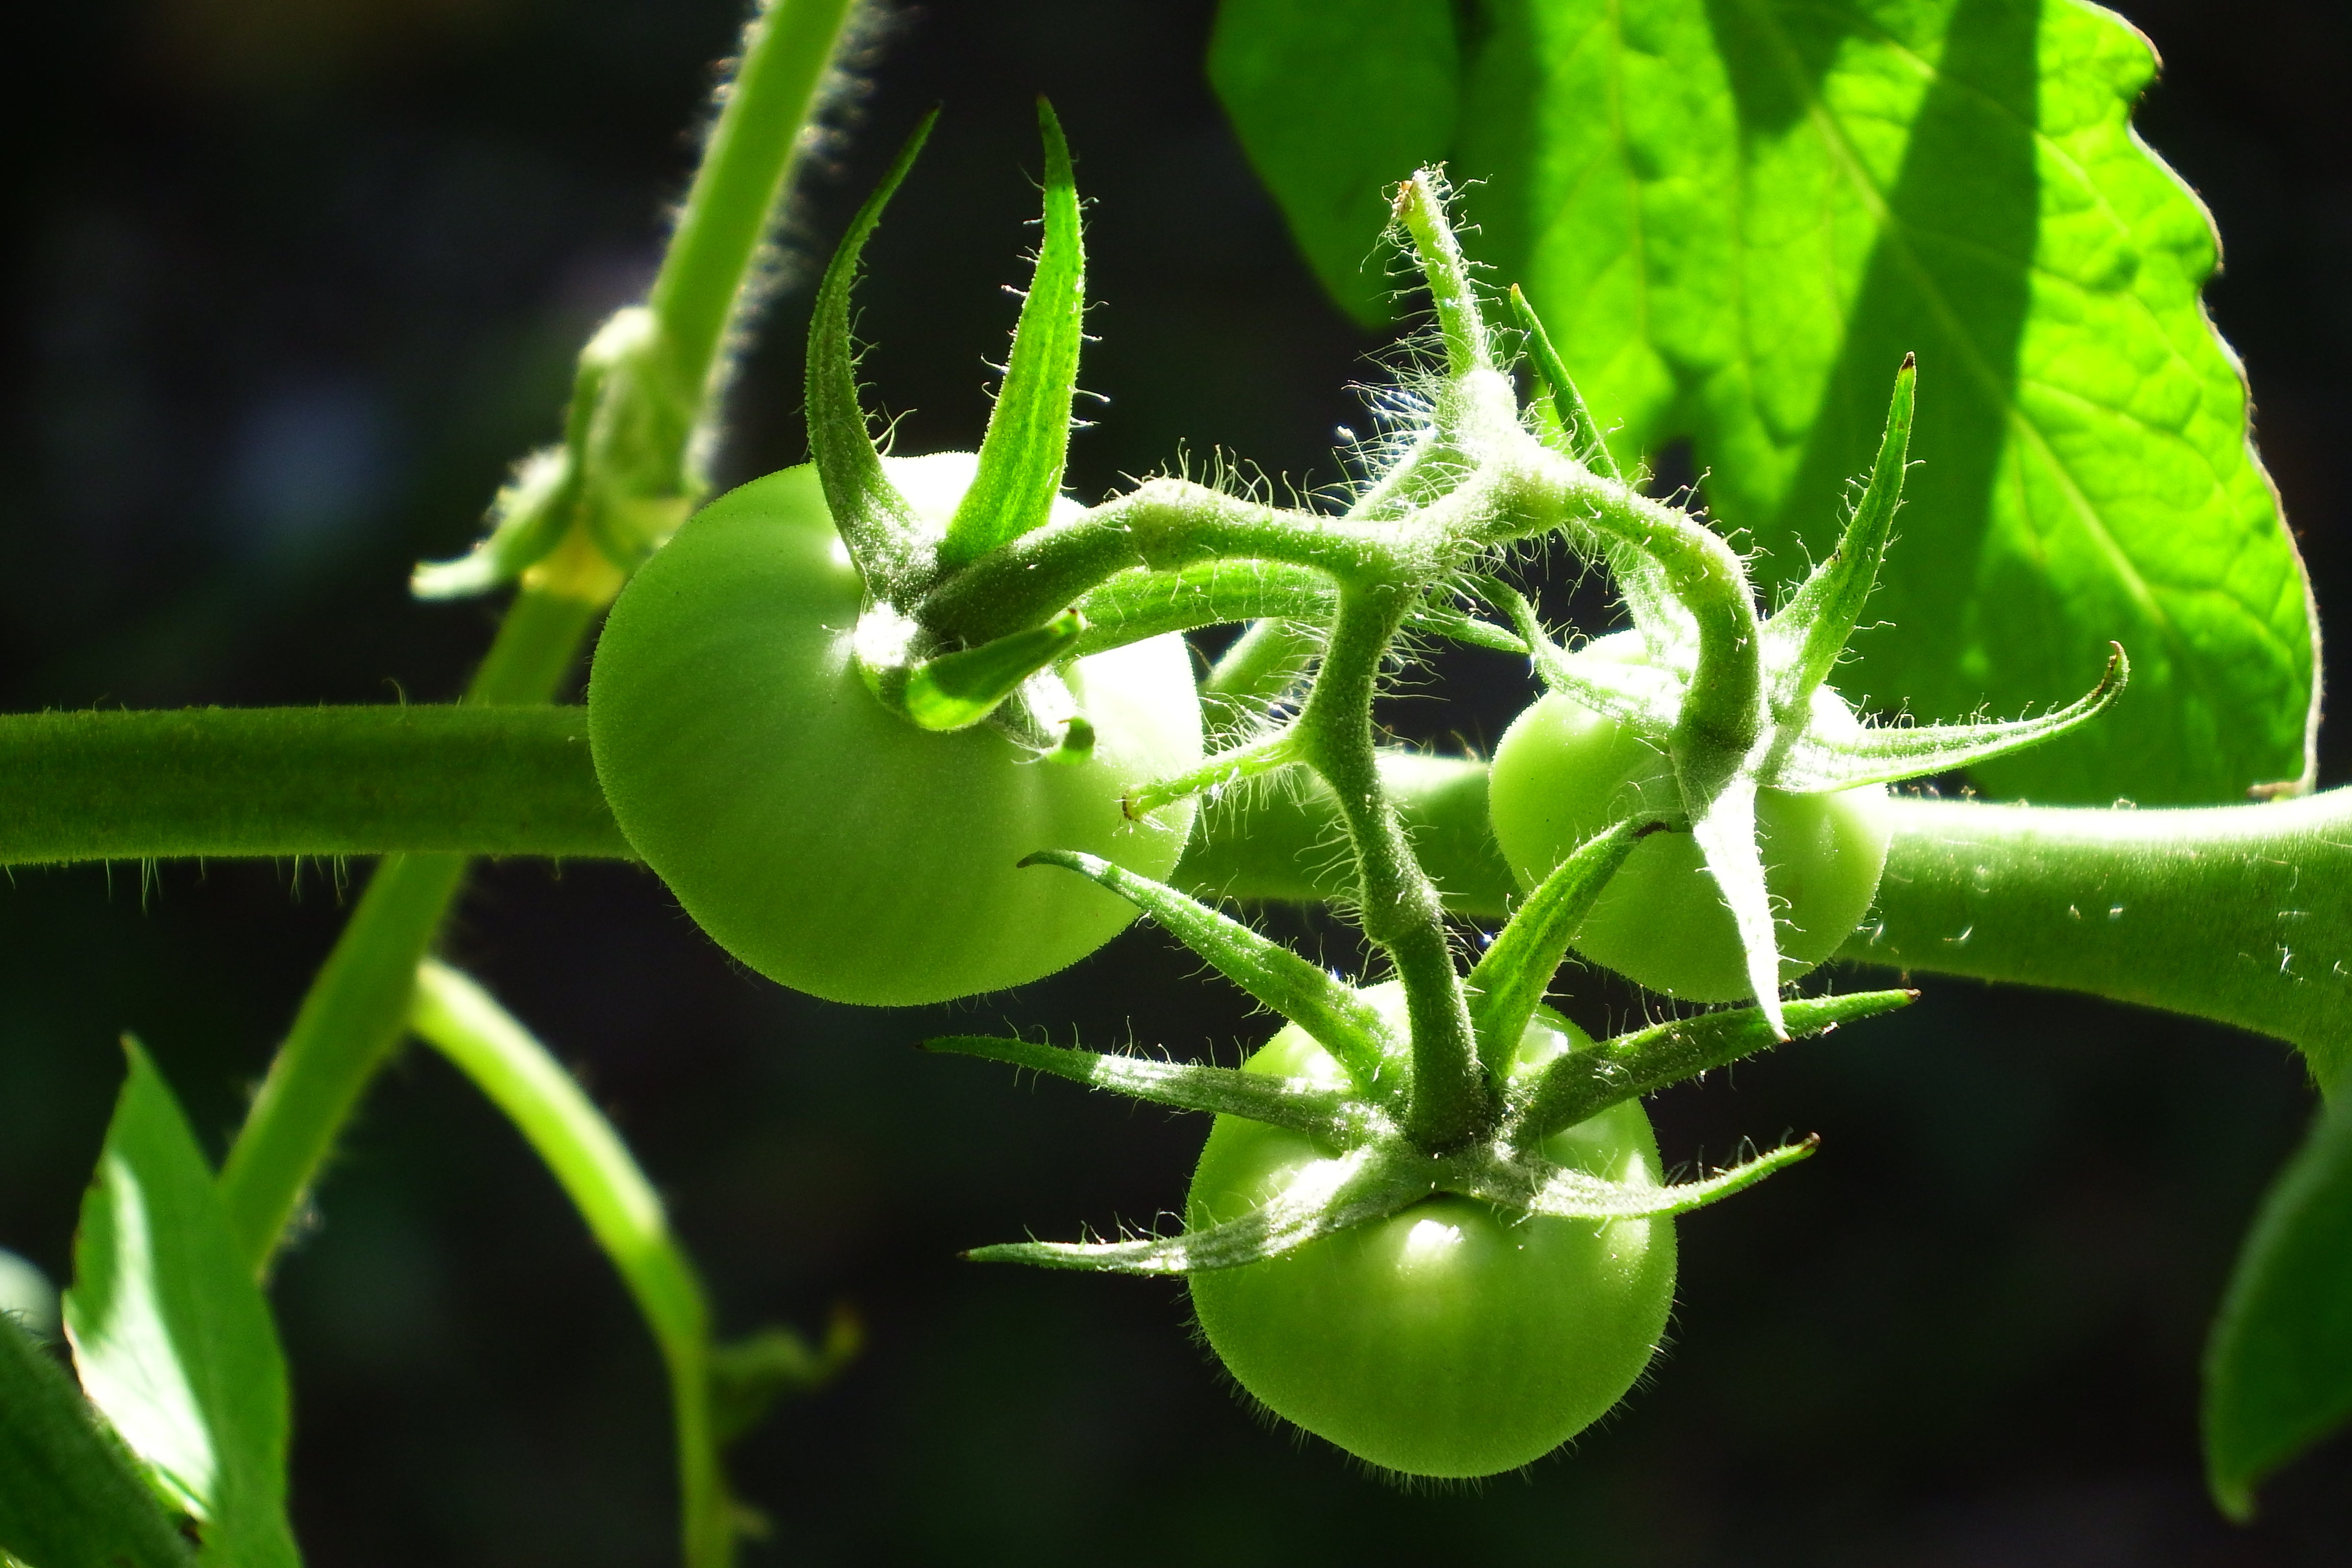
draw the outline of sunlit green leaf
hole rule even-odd
[[[166,1494],[199,1521],[203,1563],[232,1568],[279,1568],[299,1563],[285,1515],[288,1401],[287,1373],[268,1308],[233,1238],[209,1169],[170,1090],[141,1047],[126,1040],[130,1068],[83,1210],[76,1245],[76,1281],[65,1299],[64,1319],[83,1386]]]
[[[2352,1101],[2340,1096],[2319,1114],[2307,1139],[2273,1184],[2249,1232],[2208,1345],[2202,1422],[2209,1481],[2217,1503],[2235,1519],[2252,1517],[2257,1484],[2352,1417]]]
[[[44,1568],[184,1568],[191,1556],[149,1490],[58,1363],[7,1312],[0,1312],[0,1553]]]
[[[1522,281],[1616,451],[1630,458],[1689,437],[1714,514],[1766,549],[1763,574],[1786,588],[1837,541],[1848,484],[1877,447],[1888,378],[1908,351],[1919,358],[1915,460],[1878,597],[1841,689],[1925,720],[2017,716],[2093,685],[2112,639],[2129,650],[2137,680],[2112,714],[2060,743],[1981,766],[1990,787],[2050,800],[2216,801],[2305,773],[2315,654],[2305,579],[2267,479],[2251,451],[2243,377],[2199,302],[2218,255],[2209,216],[2129,130],[2128,111],[2154,69],[2149,45],[2117,16],[2075,0],[1423,0],[1397,5],[1379,28],[1319,0],[1227,0],[1211,65],[1244,140],[1328,289],[1361,317],[1378,307],[1359,271],[1384,215],[1376,186],[1436,157],[1467,190],[1468,242],[1498,283]],[[1280,96],[1291,79],[1312,81],[1312,115]]]

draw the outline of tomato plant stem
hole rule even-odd
[[[1296,728],[1300,752],[1328,783],[1356,853],[1358,915],[1365,934],[1390,957],[1404,987],[1415,1077],[1403,1121],[1414,1141],[1431,1152],[1445,1152],[1486,1131],[1498,1109],[1479,1062],[1469,1012],[1436,889],[1415,855],[1381,775],[1370,710],[1381,666],[1414,593],[1402,582],[1344,586],[1320,671]]]
[[[419,972],[410,1021],[419,1036],[450,1060],[510,1120],[557,1179],[617,1269],[656,1341],[669,1376],[677,1436],[688,1568],[727,1563],[731,1551],[732,1521],[711,1417],[709,1313],[693,1267],[669,1230],[662,1203],[609,1122],[541,1043],[473,980],[429,960]]]
[[[846,18],[846,0],[779,0],[752,23],[741,68],[728,91],[650,300],[687,416],[665,432],[668,447],[614,447],[657,472],[590,476],[624,493],[656,493],[685,478],[688,446],[719,372],[727,333],[747,307],[746,281],[804,139],[803,130]],[[387,856],[306,998],[220,1176],[236,1237],[257,1272],[265,1271],[289,1218],[372,1075],[404,1029],[416,971],[462,881],[466,860],[457,856]],[[530,573],[467,695],[483,705],[542,703],[556,696],[595,616],[620,585],[620,575],[577,530]]]

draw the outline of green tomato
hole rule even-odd
[[[1680,802],[1669,759],[1655,741],[1559,695],[1547,695],[1523,712],[1507,731],[1493,759],[1488,805],[1496,837],[1518,880],[1531,888],[1588,838],[1636,810],[1676,812]],[[1573,939],[1579,953],[1669,996],[1701,1002],[1736,1002],[1750,996],[1746,963],[1732,917],[1690,834],[1659,832],[1641,842],[1604,889]],[[1822,794],[1759,790],[1757,821],[1768,889],[1775,909],[1784,984],[1828,959],[1867,913],[1884,868],[1893,825],[1883,785]],[[1824,686],[1816,691],[1811,721],[1817,732],[1849,732],[1858,727],[1843,700]]]
[[[1082,879],[1016,864],[1040,848],[1087,850],[1157,879],[1173,869],[1191,827],[1190,804],[1129,823],[1119,802],[1130,786],[1198,764],[1202,741],[1190,654],[1180,637],[1161,637],[1077,661],[1067,679],[1097,736],[1084,762],[1040,761],[985,724],[952,732],[929,732],[885,709],[866,686],[850,654],[865,586],[830,521],[814,469],[801,466],[742,486],[701,510],[640,571],[615,604],[596,650],[589,689],[589,731],[596,772],[625,835],[702,928],[736,958],[782,984],[831,1000],[878,1005],[921,1005],[1013,986],[1063,969],[1101,946],[1135,918],[1133,906]],[[921,516],[941,528],[975,471],[970,454],[890,460],[888,474]]]
[[[1596,1223],[1507,1215],[1481,1201],[1449,1195],[1428,1198],[1388,1218],[1318,1240],[1279,1258],[1189,1277],[1192,1302],[1210,1344],[1244,1391],[1279,1415],[1385,1470],[1437,1478],[1472,1478],[1513,1469],[1538,1459],[1591,1424],[1626,1393],[1654,1354],[1671,1308],[1675,1272],[1674,1225],[1668,1217]],[[1298,1184],[1322,1180],[1338,1152],[1295,1132],[1233,1116],[1216,1118],[1187,1198],[1188,1226],[1234,1219]],[[1662,1177],[1655,1142],[1643,1109],[1630,1100],[1546,1141],[1544,1157],[1612,1181],[1655,1184]],[[1341,1068],[1296,1025],[1256,1051],[1244,1069],[1344,1085]],[[1590,1040],[1548,1009],[1532,1023],[1518,1050],[1519,1071]],[[1370,993],[1402,1026],[1402,996],[1392,984]]]

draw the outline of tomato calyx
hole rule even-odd
[[[1872,474],[1835,550],[1776,615],[1758,619],[1743,566],[1734,563],[1733,603],[1727,603],[1719,583],[1694,571],[1676,572],[1671,550],[1610,548],[1607,552],[1636,626],[1570,655],[1555,643],[1523,595],[1489,577],[1474,585],[1510,620],[1547,689],[1646,738],[1668,762],[1676,800],[1647,802],[1671,829],[1691,833],[1735,925],[1755,1001],[1778,1026],[1782,960],[1759,837],[1758,791],[1824,795],[1948,771],[2052,740],[2097,717],[2124,691],[2129,662],[2117,644],[2097,687],[2076,702],[2041,717],[2001,722],[1869,728],[1856,724],[1825,680],[1856,630],[1888,544],[1900,500],[1913,410],[1916,363],[1907,355],[1895,378],[1885,430]],[[1612,461],[1531,306],[1515,290],[1512,299],[1535,362],[1538,433],[1558,453],[1591,465]],[[1753,633],[1736,635],[1743,613]]]
[[[1436,1194],[1473,1197],[1516,1215],[1596,1221],[1680,1214],[1720,1200],[1811,1153],[1813,1140],[1799,1141],[1696,1181],[1666,1185],[1614,1183],[1560,1164],[1538,1153],[1547,1140],[1621,1103],[1769,1047],[1782,1036],[1758,1008],[1718,1012],[1627,1034],[1528,1064],[1517,1053],[1575,925],[1635,842],[1654,825],[1629,820],[1597,837],[1550,875],[1464,978],[1492,1079],[1494,1116],[1474,1138],[1434,1150],[1411,1134],[1414,1052],[1395,1003],[1342,981],[1252,928],[1185,894],[1090,855],[1056,851],[1032,856],[1028,863],[1074,871],[1128,899],[1241,988],[1305,1032],[1337,1068],[1336,1081],[1087,1051],[1012,1038],[957,1035],[927,1041],[926,1049],[1003,1062],[1167,1107],[1244,1118],[1303,1134],[1330,1152],[1311,1173],[1250,1214],[1171,1236],[1108,1242],[1024,1242],[977,1248],[969,1258],[1067,1268],[1169,1274],[1235,1268],[1281,1256],[1327,1236],[1377,1222]],[[1809,1035],[1906,1005],[1916,993],[1891,990],[1790,1004],[1786,1026]]]

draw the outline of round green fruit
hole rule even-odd
[[[1658,1345],[1673,1299],[1676,1255],[1671,1217],[1593,1223],[1507,1215],[1481,1201],[1449,1195],[1428,1198],[1390,1217],[1312,1242],[1279,1258],[1189,1276],[1192,1301],[1208,1342],[1244,1390],[1275,1413],[1382,1469],[1426,1478],[1471,1479],[1523,1467],[1559,1446],[1612,1407],[1642,1373]],[[1288,1130],[1220,1115],[1201,1157],[1187,1200],[1188,1226],[1234,1219],[1299,1184],[1323,1180],[1339,1152]],[[1543,1157],[1615,1182],[1656,1184],[1662,1177],[1654,1138],[1640,1104],[1628,1100],[1545,1142]],[[1294,1025],[1253,1055],[1244,1069],[1344,1085],[1344,1073],[1324,1049]],[[1521,1072],[1589,1040],[1548,1009],[1529,1027],[1517,1054]],[[1402,995],[1391,985],[1370,994],[1402,1021]]]
[[[1674,814],[1681,803],[1663,744],[1556,693],[1542,698],[1521,714],[1506,733],[1491,764],[1489,811],[1496,840],[1521,885],[1532,887],[1591,837],[1638,810]],[[1669,996],[1700,1002],[1736,1002],[1750,996],[1746,963],[1732,917],[1690,834],[1668,832],[1644,838],[1606,886],[1572,940],[1580,954]],[[1868,911],[1884,868],[1893,825],[1884,786],[1871,785],[1820,795],[1759,789],[1756,811],[1768,892],[1775,908],[1783,983],[1803,974],[1835,952]],[[1857,725],[1843,700],[1824,686],[1816,691],[1811,722],[1820,731],[1852,731]]]
[[[1119,802],[1130,786],[1196,765],[1202,750],[1190,653],[1178,637],[1154,638],[1077,661],[1067,679],[1097,737],[1090,758],[1079,763],[1039,760],[986,724],[951,732],[926,731],[881,706],[850,657],[865,586],[830,521],[815,470],[804,465],[742,486],[699,511],[641,569],[614,606],[595,652],[589,689],[590,742],[600,783],[628,840],[707,932],[743,963],[788,986],[835,1001],[891,1006],[933,1003],[1024,984],[1083,959],[1133,921],[1133,906],[1082,879],[1017,864],[1040,848],[1084,849],[1156,879],[1172,870],[1190,832],[1190,804],[1129,823]],[[921,515],[941,528],[975,472],[970,454],[889,460],[888,475]]]

